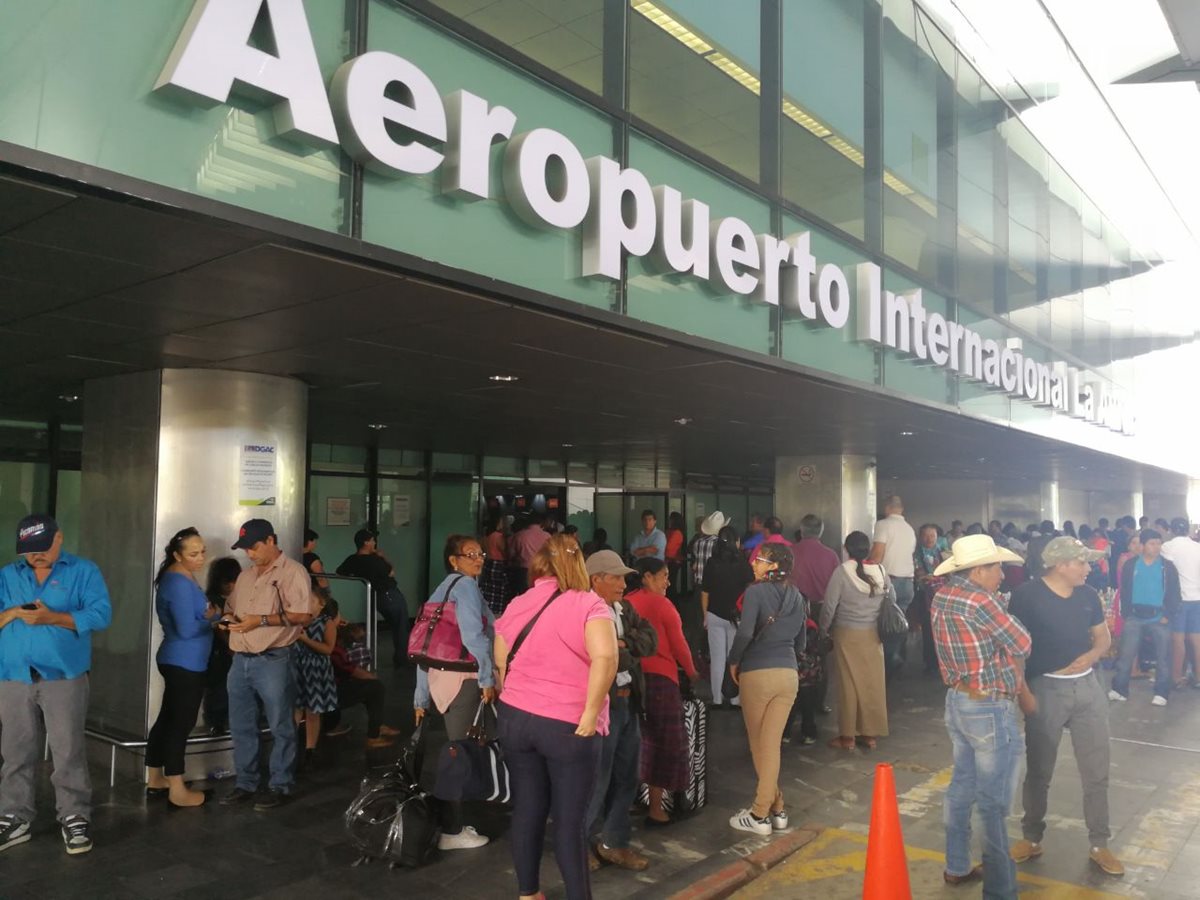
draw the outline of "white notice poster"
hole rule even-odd
[[[410,509],[410,495],[396,495],[393,499],[393,527],[404,527],[409,525],[411,520]]]
[[[276,502],[277,445],[270,443],[247,443],[241,447],[239,485],[239,506],[275,506]]]
[[[326,526],[351,526],[351,498],[329,497],[326,502]]]

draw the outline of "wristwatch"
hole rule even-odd
[[[260,621],[260,625],[263,627],[268,627],[269,623],[268,622],[268,615],[262,615]]]

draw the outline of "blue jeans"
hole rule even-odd
[[[885,659],[888,670],[892,671],[900,668],[906,659],[908,633],[889,637],[885,644]],[[895,589],[897,606],[908,616],[908,612],[914,597],[914,579],[910,577],[892,577],[891,581]]]
[[[610,715],[609,734],[603,737],[600,763],[596,783],[588,809],[587,820],[594,833],[610,848],[625,848],[629,846],[632,833],[629,811],[637,795],[641,744],[640,723],[629,697],[610,696]]]
[[[1017,899],[1016,867],[1009,855],[1009,844],[1005,821],[1014,796],[1016,776],[1025,748],[1024,738],[1019,729],[1016,702],[1008,700],[973,700],[966,694],[951,689],[946,692],[945,723],[953,745],[954,764],[952,778],[944,799],[944,822],[946,834],[946,871],[953,875],[964,875],[971,871],[971,807],[977,806],[983,826],[983,897],[995,900],[1013,900]]]
[[[1111,689],[1128,698],[1133,663],[1137,656],[1143,633],[1148,631],[1154,644],[1156,660],[1154,694],[1167,697],[1172,686],[1172,652],[1170,626],[1157,619],[1139,619],[1132,616],[1124,620],[1119,652]]]
[[[248,791],[257,791],[260,787],[258,700],[262,704],[273,741],[269,762],[270,769],[269,786],[272,791],[290,793],[294,783],[294,769],[297,747],[296,727],[293,720],[296,690],[291,663],[291,647],[274,649],[258,655],[235,653],[227,681],[230,732],[234,743],[234,759],[237,776],[236,787]]]

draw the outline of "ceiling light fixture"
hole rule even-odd
[[[381,431],[387,428],[387,424],[377,423],[370,423],[366,426],[370,429],[377,431]]]
[[[915,432],[908,430],[904,430],[900,432],[900,436],[914,436]]]
[[[498,383],[512,383],[519,380],[519,376],[511,375],[498,374],[489,376],[490,381]]]
[[[79,401],[79,396],[74,394],[63,394],[59,395],[59,399],[67,403],[73,403]]]
[[[560,447],[569,449],[574,447],[574,443],[562,443]]]
[[[679,425],[684,426],[691,424],[693,420],[689,417],[681,417],[674,419],[675,424]]]

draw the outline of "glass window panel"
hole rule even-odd
[[[856,237],[864,238],[864,173],[863,4],[838,0],[811,0],[783,4],[782,56],[781,191],[785,197]]]
[[[766,354],[771,351],[770,312],[768,307],[737,295],[716,293],[710,286],[689,275],[660,274],[648,267],[642,258],[630,258],[628,262],[628,315],[687,333]],[[685,198],[696,198],[710,205],[712,217],[736,216],[742,219],[757,233],[770,230],[769,204],[736,188],[727,181],[640,135],[630,134],[630,165],[642,171],[653,185],[667,184],[679,190]]]
[[[1013,311],[1037,304],[1044,287],[1039,292],[1039,278],[1044,271],[1048,253],[1049,222],[1048,159],[1046,152],[1020,120],[1013,117],[1005,125],[1008,142],[1007,163],[1009,230],[1008,238],[1009,244],[1006,296],[998,299],[997,311]]]
[[[476,469],[476,457],[471,454],[466,454],[435,452],[432,455],[432,468],[435,473],[457,473],[474,474]]]
[[[405,596],[410,614],[415,612],[426,599],[428,585],[425,579],[426,567],[429,563],[426,499],[427,486],[423,480],[381,478],[378,483],[379,497],[378,529],[380,550],[393,563],[398,586]],[[432,574],[440,581],[442,568],[439,564]],[[443,534],[435,537],[435,543],[444,538]]]
[[[488,478],[525,479],[525,467],[523,458],[515,457],[507,457],[485,456],[483,460],[483,474]]]
[[[531,481],[537,479],[543,480],[560,481],[565,479],[565,462],[561,460],[538,460],[530,459],[529,464],[529,477]]]
[[[0,522],[6,523],[6,528],[14,529],[18,521],[28,515],[47,511],[49,476],[49,466],[45,463],[0,461]],[[6,565],[15,558],[15,546],[13,540],[0,540],[0,565]],[[71,546],[78,547],[78,533],[74,535],[66,534],[65,538],[71,541]]]
[[[970,415],[1007,424],[1010,418],[1011,399],[1008,395],[981,382],[961,376],[958,380],[958,404],[961,410]],[[958,319],[961,324],[980,334],[983,340],[994,340],[1003,345],[1013,333],[1002,321],[980,315],[966,307],[958,306]]]
[[[56,507],[54,515],[64,536],[64,547],[70,552],[77,553],[81,545],[80,518],[82,473],[78,470],[59,470],[57,482]]]
[[[996,235],[996,219],[1005,202],[996,181],[997,156],[1003,146],[1002,126],[1008,115],[1008,108],[967,61],[959,57],[956,74],[957,90],[957,268],[959,297],[986,312],[995,309],[997,259],[1002,261],[1003,251]]]
[[[954,248],[941,248],[938,230],[938,115],[949,116],[951,109],[939,109],[939,83],[954,79],[955,55],[953,47],[911,0],[885,0],[882,45],[882,67],[884,122],[883,158],[884,170],[884,248],[887,255],[933,280],[941,279],[940,259]]]
[[[785,314],[783,321],[782,355],[784,359],[830,373],[872,384],[877,382],[876,349],[855,339],[857,308],[851,303],[850,319],[844,328],[835,329],[816,323],[790,311]],[[797,219],[783,216],[784,237],[804,231],[810,231],[810,250],[819,263],[834,263],[842,267],[853,290],[854,266],[863,261],[862,254],[824,236]]]
[[[337,472],[365,472],[367,468],[368,449],[364,446],[336,445],[315,443],[311,445],[310,465],[313,470]]]
[[[596,480],[596,474],[595,467],[592,463],[571,461],[569,464],[568,471],[568,477],[571,482],[590,485],[594,484]]]
[[[478,481],[444,482],[434,481],[431,485],[431,494],[429,556],[429,590],[439,583],[446,573],[442,554],[447,536],[454,534],[476,535],[480,529],[480,510]]]
[[[502,163],[507,142],[497,142],[492,148],[489,198],[470,202],[442,195],[442,169],[426,175],[391,178],[367,171],[363,185],[363,239],[373,243],[581,303],[609,309],[615,284],[603,278],[582,278],[578,231],[535,228],[518,219],[503,196]],[[566,135],[585,157],[612,154],[612,125],[594,110],[491,56],[485,54],[389,2],[374,0],[370,7],[368,49],[396,52],[420,67],[445,95],[462,88],[512,111],[517,117],[514,136],[539,127],[550,127]]]
[[[754,180],[759,174],[760,17],[757,3],[715,3],[710,0],[658,0],[654,3],[630,0],[628,101],[631,112],[675,138]]]
[[[651,488],[655,486],[655,470],[653,465],[638,463],[628,463],[624,469],[624,483],[625,487]]]
[[[717,498],[718,508],[728,517],[732,520],[730,524],[742,537],[746,534],[749,524],[750,507],[748,498],[744,491],[736,490],[720,489]]]
[[[378,452],[378,467],[381,474],[411,476],[423,474],[425,455],[423,451],[381,448]]]
[[[567,487],[567,524],[576,526],[579,530],[581,544],[591,539],[597,522],[596,518],[595,503],[596,493],[592,487]]]
[[[431,0],[432,3],[563,76],[598,94],[602,92],[603,61],[602,57],[604,0]]]
[[[353,477],[333,475],[311,475],[308,486],[308,526],[320,535],[317,552],[321,557],[326,571],[333,573],[344,559],[356,552],[353,537],[356,531],[366,526],[368,519],[368,479],[364,477]],[[347,499],[350,506],[349,523],[336,524],[344,520],[341,514]],[[336,501],[331,507],[330,500]]]
[[[597,485],[609,488],[620,488],[624,483],[624,466],[620,464],[601,463],[597,468]]]
[[[65,0],[54,3],[0,3],[0,139],[94,166],[329,231],[342,230],[348,218],[342,195],[348,180],[348,161],[335,150],[314,151],[276,138],[273,112],[266,104],[239,100],[206,108],[153,93],[154,84],[194,5],[181,0],[147,3],[142,0]],[[309,3],[304,5],[322,73],[327,81],[344,59],[345,5],[341,2]]]
[[[948,370],[913,356],[886,347],[883,372],[885,386],[909,395],[940,403],[951,403],[951,376]],[[913,282],[893,272],[884,270],[884,289],[897,294],[912,292],[920,287]],[[922,290],[922,304],[928,314],[937,313],[945,317],[949,314],[949,304],[946,299],[929,290]]]

